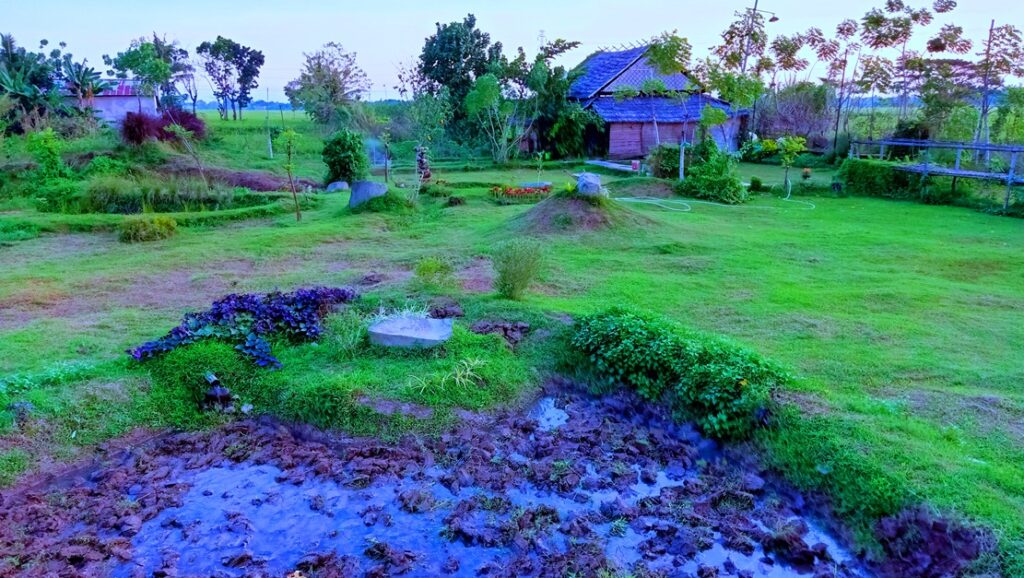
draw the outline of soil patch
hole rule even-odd
[[[290,191],[290,185],[287,177],[261,171],[243,171],[233,170],[217,167],[204,167],[205,175],[211,180],[230,187],[242,187],[257,192],[271,192]],[[172,159],[166,164],[160,167],[159,171],[165,174],[195,178],[200,178],[200,174],[197,168],[185,159]],[[319,190],[323,184],[311,180],[298,178],[294,181],[298,190]]]
[[[488,293],[492,291],[495,277],[496,276],[490,258],[479,256],[473,259],[470,264],[460,270],[457,274],[458,278],[463,289],[470,292],[479,293]]]
[[[0,575],[179,576],[282,576],[295,571],[321,576],[594,576],[603,571],[648,576],[870,576],[859,562],[804,515],[802,501],[775,490],[758,473],[719,459],[717,446],[625,392],[598,398],[560,386],[529,410],[470,417],[454,430],[433,438],[407,436],[397,443],[329,434],[307,427],[289,427],[268,419],[239,422],[211,432],[168,435],[147,446],[108,455],[104,466],[77,474],[79,479],[46,488],[20,487],[4,493],[0,506]]]

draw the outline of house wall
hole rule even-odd
[[[645,157],[659,142],[663,144],[678,144],[682,141],[693,143],[697,140],[699,127],[697,121],[683,123],[659,123],[656,137],[654,123],[612,123],[608,124],[609,140],[608,157],[616,159],[632,159]],[[733,118],[722,125],[713,129],[711,135],[721,150],[733,152],[737,149],[741,122],[739,118]]]
[[[101,121],[114,126],[118,126],[122,123],[128,112],[141,112],[155,116],[158,112],[155,97],[117,96],[98,96],[93,98],[91,105],[96,115]],[[78,106],[78,100],[74,98],[66,98],[72,106]]]

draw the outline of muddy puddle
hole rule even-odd
[[[756,474],[725,462],[714,444],[624,394],[597,398],[559,387],[526,411],[472,418],[454,431],[434,439],[406,438],[395,444],[331,437],[308,428],[289,428],[268,420],[238,423],[215,432],[176,435],[143,450],[130,451],[67,489],[10,493],[0,505],[0,575],[181,576],[597,576],[603,571],[645,576],[746,577],[869,576],[856,559],[801,514],[800,505],[777,493]]]

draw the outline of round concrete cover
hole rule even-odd
[[[378,322],[370,326],[368,331],[371,343],[382,346],[411,349],[436,347],[452,337],[453,319],[438,319],[415,317],[397,317]]]

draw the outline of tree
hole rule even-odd
[[[794,165],[798,156],[806,151],[806,141],[803,137],[791,136],[785,136],[777,139],[777,148],[782,166],[785,168],[784,181],[787,191],[787,200],[791,194],[791,182],[789,178],[789,174],[790,170]]]
[[[447,89],[453,104],[454,121],[461,121],[465,116],[461,106],[477,80],[492,71],[493,66],[501,61],[502,47],[501,42],[491,43],[490,35],[478,29],[476,17],[470,13],[463,21],[444,24],[436,23],[436,33],[426,39],[416,67],[417,82],[429,93],[437,94],[443,87]]]
[[[491,147],[493,160],[500,165],[506,163],[517,150],[532,124],[532,115],[525,113],[522,99],[508,97],[504,92],[498,77],[493,74],[485,74],[478,79],[466,97],[465,104],[466,111],[476,122]]]
[[[227,120],[229,112],[234,112],[234,103],[237,98],[237,88],[238,72],[234,63],[234,55],[237,43],[225,38],[218,36],[215,42],[204,41],[197,49],[197,54],[201,60],[205,74],[212,87],[214,95],[218,102],[218,108],[221,118]]]
[[[141,38],[133,41],[127,51],[118,53],[115,57],[103,56],[104,63],[111,68],[110,74],[123,79],[132,76],[139,84],[139,109],[141,113],[141,95],[154,96],[161,102],[161,89],[169,83],[172,77],[172,67],[162,56],[153,42]]]
[[[988,36],[983,43],[983,51],[977,55],[981,58],[976,66],[978,75],[981,79],[981,97],[980,112],[976,136],[976,141],[986,143],[990,141],[989,117],[991,109],[991,97],[993,89],[1002,85],[1006,76],[1024,76],[1024,42],[1021,31],[1012,25],[996,26],[994,19],[991,24]]]
[[[218,99],[222,118],[226,119],[229,110],[233,119],[242,119],[242,111],[251,101],[251,93],[258,85],[259,72],[265,61],[263,53],[229,39],[219,36],[214,42],[204,41],[196,50],[202,60],[204,70],[214,89],[214,94]]]
[[[346,125],[352,116],[351,110],[369,87],[367,76],[356,63],[356,53],[347,53],[341,45],[333,42],[324,45],[322,49],[310,54],[305,54],[305,62],[298,78],[289,82],[284,91],[294,108],[303,108],[308,116],[319,124],[336,128]]]
[[[78,101],[79,108],[91,107],[95,96],[111,88],[110,83],[101,79],[101,74],[92,67],[87,66],[87,61],[76,63],[68,61],[64,66],[65,87]]]
[[[162,60],[167,63],[170,70],[170,77],[160,88],[162,95],[160,104],[163,108],[174,107],[179,107],[181,103],[181,95],[177,87],[181,83],[186,91],[190,78],[194,86],[194,66],[190,60],[188,51],[180,47],[176,41],[168,41],[165,37],[161,37],[154,33],[152,37],[152,42],[157,55]]]
[[[894,74],[892,61],[883,57],[872,55],[864,56],[861,62],[861,73],[856,85],[860,93],[869,95],[871,100],[870,109],[869,131],[868,140],[874,139],[875,115],[875,94],[889,92],[893,85]]]

